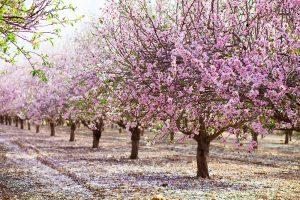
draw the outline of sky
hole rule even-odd
[[[105,0],[66,0],[67,3],[70,3],[77,7],[76,13],[77,12],[83,14],[95,14],[99,11],[100,7],[104,4]]]
[[[62,38],[57,40],[55,43],[54,49],[54,51],[57,47],[58,49],[63,48],[64,43],[68,42],[68,38],[72,38],[72,37],[76,31],[80,30],[81,26],[92,18],[94,18],[98,17],[100,12],[100,8],[104,5],[105,1],[106,0],[65,0],[66,4],[71,4],[75,6],[76,8],[75,15],[80,16],[84,16],[84,18],[74,26],[66,26],[61,28],[62,32]],[[74,13],[70,14],[71,13],[66,13],[66,16],[72,18],[74,15]],[[43,48],[47,48],[47,46],[45,47],[41,46],[41,51]]]

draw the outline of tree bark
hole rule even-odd
[[[40,125],[36,125],[36,133],[39,133],[40,129]]]
[[[99,120],[94,120],[93,123],[95,124],[95,128],[97,128],[93,130],[93,143],[92,148],[98,148],[99,146],[99,141],[101,137],[102,132],[104,128],[104,122],[102,118],[97,119]],[[82,121],[82,124],[87,127],[89,127],[90,122],[88,121]]]
[[[101,137],[101,134],[102,130],[96,129],[97,130],[93,130],[93,148],[98,148],[99,146],[99,141]]]
[[[59,126],[63,126],[64,125],[64,121],[61,117],[58,121],[57,125]]]
[[[171,132],[170,135],[170,142],[173,143],[174,141],[174,132]]]
[[[208,138],[204,136],[201,135],[204,133],[199,133],[199,135],[197,135],[193,138],[196,140],[197,144],[197,154],[196,158],[197,162],[197,177],[205,178],[209,178],[209,174],[208,169],[207,159],[209,152],[209,150],[210,142]]]
[[[27,122],[28,130],[31,130],[31,126],[30,122]]]
[[[68,141],[72,142],[75,141],[75,137],[76,123],[71,122],[70,129],[70,140]]]
[[[11,127],[12,123],[12,118],[10,117],[8,117],[8,123]]]
[[[285,132],[285,144],[288,144],[289,142],[289,138],[292,133],[292,130],[287,130],[283,131]]]
[[[24,129],[24,120],[22,119],[20,119],[20,128],[23,129]]]
[[[51,136],[55,136],[55,125],[52,121],[50,124],[50,126]]]
[[[15,127],[18,127],[19,118],[17,117],[15,117]]]
[[[8,125],[8,118],[9,117],[5,116],[5,125]]]
[[[289,141],[292,141],[292,136],[293,130],[291,130],[289,134]]]
[[[258,147],[258,134],[257,133],[252,131],[251,135],[252,133],[252,141],[256,142],[256,145],[252,147],[255,149],[259,148]]]
[[[131,135],[132,147],[131,152],[130,159],[138,159],[139,142],[140,141],[141,129],[138,127],[133,127],[135,128],[130,128]]]

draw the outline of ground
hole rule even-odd
[[[150,134],[145,134],[142,138],[138,160],[129,160],[130,144],[130,136],[125,132],[121,134],[116,130],[107,128],[104,132],[98,149],[92,149],[92,133],[82,127],[77,133],[75,142],[68,142],[68,127],[56,127],[57,136],[51,138],[47,127],[42,127],[41,132],[37,134],[33,131],[21,130],[15,127],[2,125],[0,129],[0,199],[92,199],[233,199],[277,199],[292,200],[299,199],[300,193],[300,172],[299,168],[300,152],[299,141],[295,136],[288,146],[283,144],[284,136],[272,135],[267,136],[263,139],[259,138],[259,149],[251,153],[247,152],[246,148],[238,150],[230,143],[225,146],[217,141],[213,143],[210,150],[209,167],[211,178],[207,180],[195,178],[196,171],[195,152],[196,147],[194,141],[187,141],[183,143],[169,144],[163,139],[156,137],[157,142],[153,144]]]

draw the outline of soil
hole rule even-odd
[[[100,146],[97,150],[92,148],[92,132],[83,128],[76,130],[75,142],[69,142],[69,127],[56,127],[56,137],[50,137],[50,129],[42,126],[39,134],[34,131],[22,130],[15,127],[0,125],[0,199],[121,199],[248,199],[298,199],[300,195],[300,172],[299,168],[300,154],[300,141],[295,136],[288,146],[284,144],[284,135],[269,135],[259,140],[259,149],[249,154],[246,147],[238,149],[230,142],[234,139],[229,137],[227,146],[218,141],[212,143],[210,150],[209,169],[211,179],[202,179],[196,178],[196,145],[194,141],[186,141],[180,144],[175,136],[175,143],[169,144],[168,138],[162,139],[158,137],[154,140],[154,134],[146,133],[141,137],[139,156],[138,160],[129,160],[131,147],[130,134],[124,132],[120,134],[117,129],[106,129],[100,140]]]

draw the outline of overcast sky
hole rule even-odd
[[[77,12],[81,13],[82,14],[96,14],[99,10],[99,9],[103,4],[106,1],[104,0],[66,0],[67,3],[71,3],[77,7]]]
[[[105,0],[65,0],[66,4],[70,4],[70,3],[76,7],[76,12],[74,13],[78,16],[80,16],[84,15],[84,18],[73,27],[71,26],[66,26],[62,28],[62,39],[58,40],[56,43],[55,47],[60,49],[63,45],[62,43],[67,42],[65,41],[69,39],[68,38],[72,37],[76,30],[80,29],[81,25],[88,21],[92,18],[95,18],[99,16],[99,12],[100,8],[104,5]],[[73,17],[73,13],[72,12],[72,16],[68,16],[71,14],[67,13],[66,12],[66,16]]]

